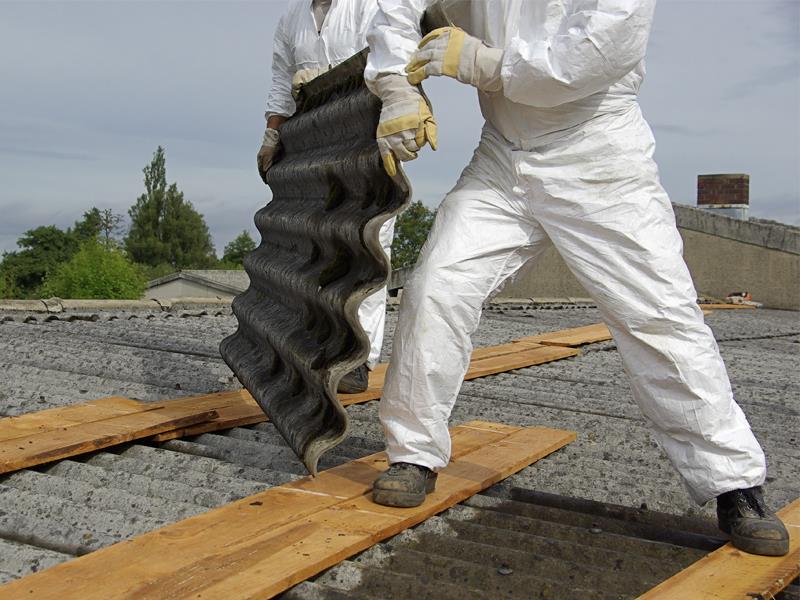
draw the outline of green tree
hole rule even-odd
[[[233,240],[225,246],[222,261],[224,263],[236,265],[237,268],[243,268],[244,255],[256,249],[257,245],[248,232],[245,230]]]
[[[4,253],[0,271],[0,277],[3,281],[3,294],[20,298],[28,298],[40,295],[40,289],[46,277],[75,255],[82,243],[95,239],[119,222],[120,217],[107,209],[102,211],[94,207],[84,213],[82,218],[74,223],[74,227],[63,230],[54,225],[38,227],[27,231],[17,241],[20,251]]]
[[[405,211],[399,215],[396,223],[394,237],[392,245],[392,265],[394,269],[411,266],[415,264],[421,249],[426,240],[434,220],[435,212],[424,206],[421,201],[417,200],[409,205]]]
[[[69,230],[64,232],[55,225],[38,227],[27,231],[18,239],[17,244],[20,250],[3,254],[2,268],[6,285],[6,292],[23,299],[37,295],[39,289],[48,274],[52,272],[62,263],[67,261],[78,250],[74,234]]]
[[[111,209],[104,209],[100,214],[100,229],[99,234],[104,243],[109,244],[118,244],[118,240],[122,234],[124,217],[122,215],[114,213]]]
[[[101,238],[105,244],[116,244],[119,237],[122,232],[122,228],[123,216],[115,213],[110,209],[99,209],[94,207],[84,213],[82,220],[76,222],[72,230],[79,244],[90,239]]]
[[[96,238],[100,234],[101,230],[102,214],[98,208],[94,207],[84,213],[82,220],[76,222],[72,230],[67,230],[68,234],[71,231],[79,244],[85,241]],[[76,246],[75,251],[78,251]]]
[[[42,289],[43,295],[74,299],[139,299],[144,292],[146,283],[139,269],[113,244],[108,244],[94,237],[83,243],[78,251],[70,260],[59,267],[47,277]]]
[[[184,197],[175,184],[167,185],[164,149],[159,145],[151,162],[143,170],[146,191],[129,210],[131,221],[130,228],[124,244],[128,254],[135,262],[153,266],[169,263],[174,269],[193,268],[206,268],[216,263],[212,241],[204,219]]]

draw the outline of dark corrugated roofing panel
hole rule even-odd
[[[245,258],[245,269],[252,280],[249,288],[232,302],[239,325],[236,333],[223,341],[220,353],[310,471],[315,474],[319,457],[344,439],[348,430],[348,415],[338,401],[335,390],[341,377],[366,360],[370,344],[358,321],[357,312],[362,300],[385,284],[389,274],[389,263],[377,237],[382,224],[406,205],[410,189],[402,175],[395,181],[384,172],[375,138],[381,103],[363,84],[364,52],[304,86],[297,114],[281,127],[282,156],[267,174],[274,199],[256,214],[255,222],[263,237],[260,247]]]

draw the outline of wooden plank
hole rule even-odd
[[[241,390],[235,393],[237,400],[234,402],[226,403],[215,409],[218,416],[211,420],[157,434],[149,439],[155,442],[161,442],[184,437],[241,426],[256,424],[268,420],[265,414],[252,397],[246,390]]]
[[[120,444],[131,440],[215,418],[218,413],[210,411],[195,412],[187,415],[184,410],[157,407],[152,410],[118,416],[74,426],[50,430],[0,442],[0,473],[5,473]]]
[[[574,440],[575,433],[539,428],[518,429],[477,422],[453,429],[454,460],[440,475],[437,491],[420,507],[412,509],[393,509],[372,504],[368,495],[375,476],[386,467],[385,455],[377,454],[323,472],[316,478],[306,478],[247,498],[51,568],[0,587],[0,600],[31,598],[46,600],[111,600],[122,599],[151,600],[167,598],[174,600],[269,598],[336,563],[443,510]]]
[[[501,345],[484,347],[473,350],[471,358],[471,364],[474,364],[476,361],[494,357],[503,356],[520,352],[522,344],[515,342]],[[529,344],[530,348],[542,346],[539,344]]]
[[[777,513],[790,532],[790,553],[782,557],[768,557],[749,554],[737,550],[729,543],[706,556],[639,597],[645,600],[672,600],[678,598],[691,598],[695,600],[736,600],[771,599],[800,575],[800,497]]]
[[[245,389],[176,399],[157,403],[143,403],[123,398],[112,398],[0,420],[0,473],[7,472],[146,437],[158,442],[267,421],[267,417]],[[472,379],[570,357],[578,354],[576,350],[520,341],[516,343],[476,349],[465,379]],[[339,400],[345,406],[379,399],[382,393],[387,365],[382,363],[371,372],[368,390],[359,394],[339,394]],[[156,427],[152,421],[141,414],[168,410],[174,419],[171,427],[160,425]],[[2,444],[16,439],[19,444]],[[79,426],[81,431],[66,431]],[[128,419],[117,418],[128,415]]]
[[[109,397],[71,406],[48,409],[13,417],[0,418],[0,441],[7,440],[55,429],[73,426],[82,423],[105,419],[109,417],[138,412],[147,407],[143,403],[120,397]]]
[[[708,304],[701,304],[699,305],[701,309],[713,309],[711,310],[719,309],[723,310],[732,309],[753,309],[757,308],[756,306],[740,304],[714,303]]]
[[[547,345],[566,346],[572,347],[592,343],[603,341],[608,341],[612,339],[610,332],[605,324],[601,323],[591,325],[521,338],[515,342],[520,343],[534,343]]]
[[[476,361],[471,366],[465,378],[467,380],[545,363],[566,358],[577,356],[580,352],[572,348],[552,346],[537,346],[532,348],[526,348],[522,351],[507,355],[492,357]]]
[[[546,445],[540,440],[541,429],[522,431],[502,440],[484,446],[451,463],[441,474],[435,491],[422,506],[411,509],[398,509],[376,505],[371,502],[369,495],[362,495],[329,507],[303,520],[269,533],[263,541],[267,552],[243,565],[233,576],[217,571],[210,564],[208,571],[201,574],[202,585],[192,590],[197,598],[269,598],[361,551],[408,528],[418,524],[499,481],[541,458],[540,449]],[[563,447],[568,432],[557,432],[558,438],[552,449]],[[181,593],[179,585],[168,588],[171,593]],[[190,598],[184,591],[178,598]],[[294,540],[288,536],[296,532]],[[534,450],[535,443],[542,443]]]
[[[576,351],[547,351],[544,344],[516,341],[509,344],[479,348],[473,352],[470,367],[465,376],[465,380],[469,380],[511,370],[532,366],[577,355]],[[380,399],[382,392],[387,364],[380,364],[370,374],[368,389],[364,392],[356,394],[339,394],[339,399],[344,406]],[[532,351],[542,349],[537,353]]]

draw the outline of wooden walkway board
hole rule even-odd
[[[770,600],[800,575],[800,498],[778,512],[790,533],[790,553],[782,557],[765,557],[744,553],[727,544],[703,558],[641,596],[639,600],[673,600],[679,598],[690,598],[694,600]]]
[[[575,440],[575,433],[542,428],[518,428],[475,421],[451,430],[454,460],[440,475],[436,492],[430,495],[422,506],[411,509],[393,509],[372,504],[369,495],[372,481],[387,465],[383,452],[324,471],[315,479],[307,478],[275,488],[76,559],[0,587],[0,600],[31,598],[39,600],[158,600],[267,599],[339,562],[446,509]]]
[[[515,341],[518,343],[523,343],[528,344],[533,343],[547,345],[572,347],[592,343],[611,340],[612,337],[606,325],[602,323],[598,323],[592,325],[525,337]]]
[[[157,403],[145,403],[123,398],[107,398],[69,407],[52,409],[15,417],[0,419],[0,474],[57,460],[143,438],[158,442],[267,421],[267,417],[246,390],[180,398]],[[532,366],[577,355],[577,350],[526,341],[476,349],[465,379],[469,380],[511,370]],[[340,394],[339,399],[344,406],[376,400],[381,397],[387,365],[382,363],[371,372],[368,390],[359,394]]]
[[[215,410],[196,410],[189,413],[182,408],[162,407],[156,406],[133,414],[124,414],[90,422],[50,429],[25,436],[0,441],[0,473],[5,473],[97,450],[161,432],[211,420],[218,416]]]
[[[716,303],[711,303],[709,304],[699,304],[701,309],[713,309],[711,310],[719,309],[723,310],[730,309],[754,309],[758,307],[751,305],[738,304]]]
[[[17,417],[9,417],[0,419],[0,442],[8,440],[71,426],[82,423],[91,422],[125,414],[129,414],[142,411],[143,404],[134,400],[120,397],[109,397],[76,405],[49,409],[27,414]]]
[[[160,433],[149,438],[152,442],[160,442],[230,428],[256,424],[267,420],[266,416],[247,390],[238,390],[238,391],[206,396],[185,398],[166,402],[183,402],[186,410],[192,410],[192,402],[209,398],[216,407],[217,417],[210,420]]]
[[[522,350],[520,344],[511,343],[503,345],[479,348],[474,351],[470,367],[464,379],[469,380],[511,370],[533,366],[578,355],[578,351],[565,348],[557,348],[536,344],[529,344]],[[165,432],[152,437],[152,441],[158,442],[240,426],[264,422],[268,420],[258,405],[245,389],[227,395],[235,396],[236,401],[227,406],[217,407],[218,417],[214,420],[177,430]],[[354,394],[338,394],[343,407],[380,399],[382,393],[387,366],[384,362],[370,372],[368,388],[365,392]],[[187,402],[191,399],[182,399],[178,401]]]
[[[477,360],[473,360],[465,379],[468,380],[508,371],[532,366],[566,358],[577,356],[580,352],[571,348],[542,345],[517,344],[525,348],[521,351],[509,354],[488,357]]]

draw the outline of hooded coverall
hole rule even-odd
[[[321,73],[351,57],[366,47],[366,30],[377,9],[376,0],[336,0],[326,3],[315,0],[291,0],[287,11],[279,21],[274,38],[272,72],[272,87],[269,95],[266,114],[267,119],[273,115],[288,117],[294,114],[296,107],[292,92],[292,82],[296,73],[305,70],[313,70]],[[370,341],[370,349],[367,361],[368,368],[372,369],[378,362],[382,347],[385,323],[386,287],[364,299],[359,309],[359,320]],[[390,218],[381,228],[379,234],[380,243],[389,258],[393,237],[395,218]]]
[[[505,281],[553,244],[578,280],[594,299],[618,346],[634,395],[657,440],[683,479],[693,499],[700,504],[724,492],[759,485],[765,480],[765,457],[733,395],[715,340],[696,302],[697,295],[682,256],[682,247],[669,198],[660,184],[654,153],[654,139],[637,102],[655,0],[493,0],[468,2],[449,9],[466,32],[503,51],[500,92],[478,94],[485,125],[474,156],[440,206],[431,232],[404,292],[380,409],[390,463],[406,462],[438,470],[449,464],[450,452],[448,421],[471,357],[471,334],[476,330],[484,301]],[[420,41],[420,20],[431,0],[378,0],[379,9],[368,35],[371,51],[365,76],[369,85],[384,73],[401,74]]]

